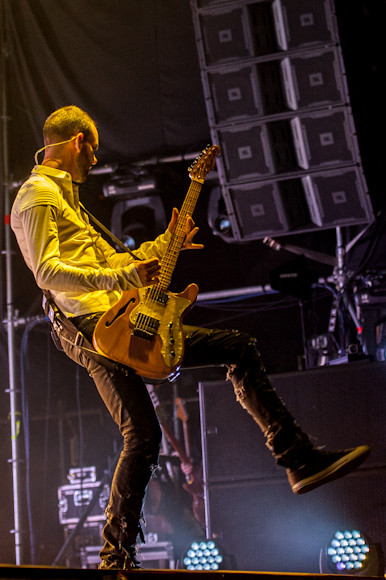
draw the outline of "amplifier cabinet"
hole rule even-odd
[[[386,466],[385,418],[386,414],[386,363],[357,362],[271,376],[272,383],[290,411],[315,444],[333,449],[342,449],[366,443],[372,447],[372,452],[365,464],[365,468]],[[257,424],[235,399],[232,384],[228,381],[209,381],[199,383],[204,479],[206,483],[227,482],[277,476],[285,477],[284,470],[277,466],[266,446],[264,438]]]

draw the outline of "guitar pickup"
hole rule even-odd
[[[151,287],[148,292],[148,298],[160,304],[165,305],[166,305],[169,299],[168,293],[158,289]]]

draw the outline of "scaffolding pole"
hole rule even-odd
[[[4,240],[6,249],[2,252],[5,256],[6,300],[6,320],[8,351],[9,383],[8,391],[10,402],[11,446],[11,457],[9,461],[12,467],[13,491],[14,525],[10,533],[14,533],[15,551],[15,565],[21,565],[21,550],[22,546],[20,520],[20,484],[21,480],[20,473],[21,462],[20,447],[20,422],[21,414],[19,408],[19,393],[17,387],[15,368],[15,335],[12,276],[12,257],[11,234],[9,221],[10,211],[10,183],[8,141],[7,78],[7,64],[8,54],[6,16],[5,11],[5,0],[0,0],[1,60],[1,144],[2,182],[5,231]]]

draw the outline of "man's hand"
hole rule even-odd
[[[181,462],[181,469],[185,476],[189,476],[193,473],[194,469],[193,463],[189,461],[190,462]]]
[[[189,216],[186,221],[186,225],[185,232],[186,235],[184,243],[181,249],[203,249],[205,245],[193,243],[192,241],[197,232],[199,228],[195,226],[193,219]],[[177,208],[173,208],[172,216],[170,222],[168,226],[168,229],[172,234],[176,225],[179,213]]]
[[[157,284],[159,281],[160,270],[160,266],[158,258],[151,258],[151,259],[140,261],[135,261],[134,264],[141,282],[144,287],[151,285]]]

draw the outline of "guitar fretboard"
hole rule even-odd
[[[157,286],[165,291],[168,287],[180,252],[185,240],[186,234],[186,224],[187,218],[192,216],[194,210],[202,187],[202,183],[196,180],[192,180],[179,214],[176,225],[167,249],[161,261],[161,270],[160,281]]]

